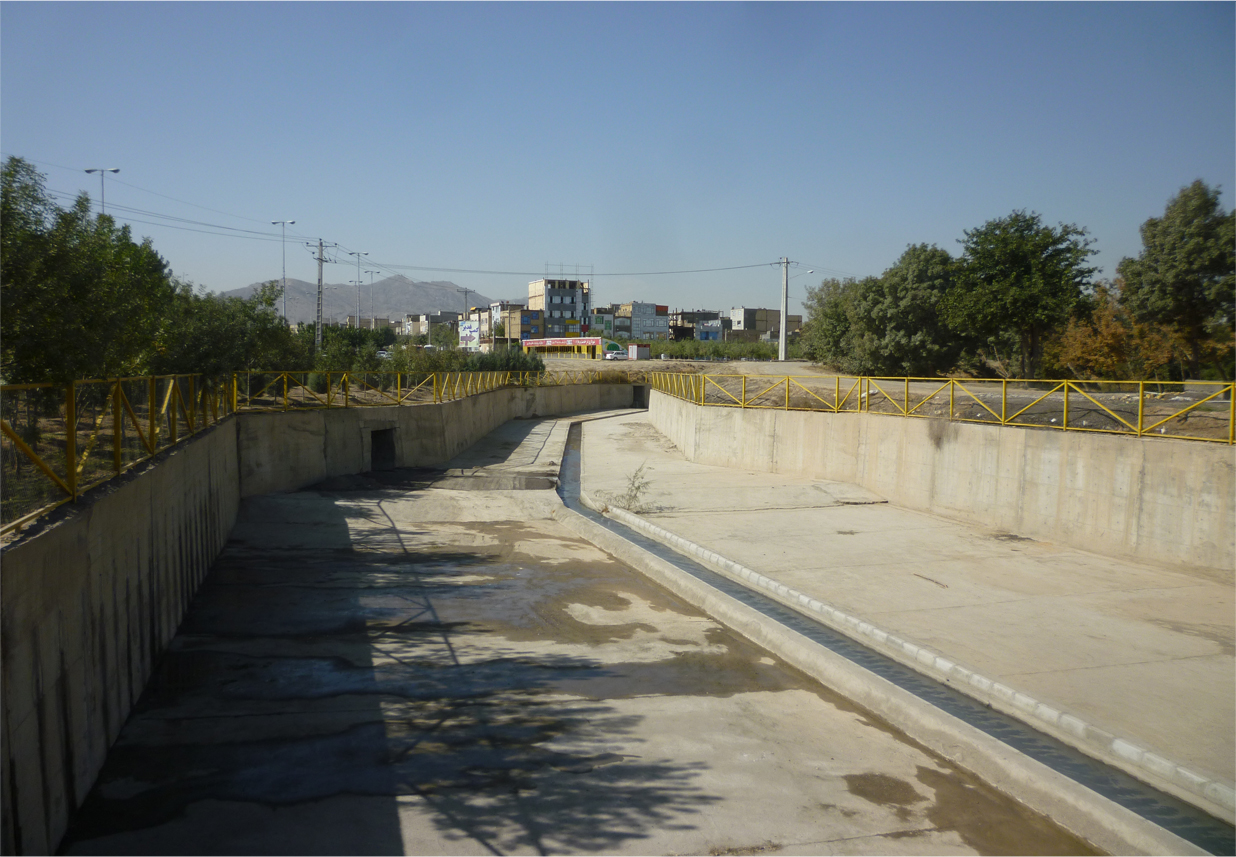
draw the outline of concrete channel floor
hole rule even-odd
[[[248,499],[230,542],[194,601],[155,678],[131,715],[61,849],[70,854],[294,853],[381,854],[626,853],[647,854],[853,854],[1092,853],[1088,846],[690,607],[551,519],[561,502],[542,482],[557,472],[567,420],[510,422],[439,471],[398,471],[334,479],[306,491]]]
[[[1212,777],[1231,783],[1236,777],[1236,611],[1232,584],[1181,571],[1128,562],[978,528],[890,505],[858,486],[692,463],[641,414],[584,424],[582,486],[595,498],[610,498],[620,505],[638,468],[646,486],[635,501],[640,517],[783,584],[932,649],[979,672]]]

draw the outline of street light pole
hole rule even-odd
[[[100,174],[101,188],[101,214],[105,214],[105,184],[104,179],[106,173],[118,173],[120,168],[91,168],[85,170],[86,173],[91,174],[96,172]]]
[[[373,276],[379,271],[370,270],[366,270],[365,273],[369,273],[371,276],[370,304],[371,312],[371,329],[375,329],[375,321],[373,305]]]
[[[282,229],[283,259],[282,277],[283,299],[283,317],[287,322],[286,299],[286,225],[295,224],[295,220],[287,220],[283,221],[271,221],[272,225],[281,225]]]
[[[361,261],[361,256],[367,256],[369,252],[351,251],[347,254],[356,256],[357,262],[357,271],[358,271],[356,283],[356,314],[355,316],[358,330],[360,326],[360,315],[359,311],[360,307]]]

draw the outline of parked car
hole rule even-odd
[[[604,360],[627,360],[628,356],[625,352],[619,351],[609,351],[604,354]]]

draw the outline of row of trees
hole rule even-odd
[[[370,331],[330,327],[323,330],[323,347],[315,354],[313,324],[293,332],[276,310],[282,292],[276,282],[266,283],[248,300],[210,294],[176,277],[148,240],[134,241],[128,226],[118,226],[110,216],[92,214],[89,196],[82,194],[67,209],[55,204],[45,187],[45,177],[24,159],[11,157],[4,160],[0,199],[0,379],[5,383],[36,383],[150,374],[193,373],[221,374],[250,369],[342,371],[454,371],[470,369],[537,369],[540,359],[515,356],[481,358],[453,352],[416,351],[414,339],[397,343],[392,329]],[[444,326],[434,334],[439,347],[454,345],[454,334]],[[379,358],[379,349],[392,349],[393,359]]]
[[[1072,225],[1047,226],[1037,214],[1018,211],[964,233],[960,258],[934,245],[912,245],[879,277],[826,281],[808,290],[803,345],[809,358],[855,374],[928,375],[956,371],[1024,378],[1067,375],[1081,378],[1232,377],[1236,287],[1236,217],[1219,206],[1219,192],[1198,180],[1170,200],[1162,218],[1149,218],[1141,228],[1143,249],[1139,257],[1123,259],[1114,282],[1096,282],[1089,259],[1094,253],[1085,229]]]

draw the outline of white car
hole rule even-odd
[[[628,356],[625,352],[619,351],[609,351],[604,354],[604,360],[627,360]]]

